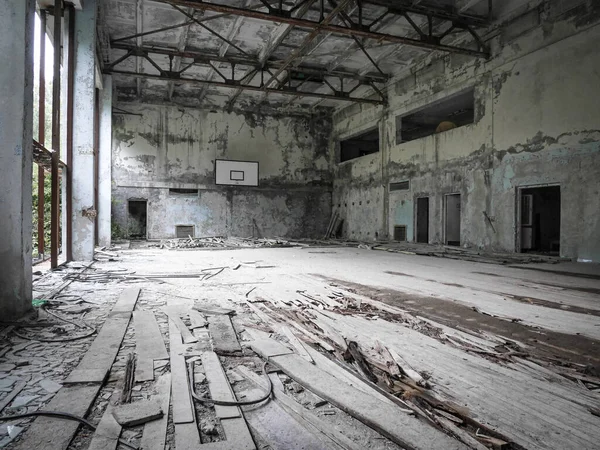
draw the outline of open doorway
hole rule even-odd
[[[460,194],[449,194],[445,196],[445,242],[447,245],[460,246],[460,230],[461,208],[461,198]]]
[[[130,239],[146,239],[147,223],[147,200],[128,200],[128,235]]]
[[[545,187],[525,188],[520,188],[520,215],[519,219],[520,233],[520,251],[559,255],[560,251],[560,223],[561,209],[560,186],[543,186]]]
[[[422,197],[417,199],[416,226],[417,234],[416,239],[417,243],[429,243],[429,197]]]

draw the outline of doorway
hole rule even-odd
[[[445,241],[446,245],[460,246],[460,229],[461,207],[461,198],[460,194],[449,194],[445,196]]]
[[[422,197],[417,199],[416,225],[417,233],[416,239],[417,243],[429,243],[429,197]]]
[[[560,255],[560,223],[561,209],[560,186],[543,186],[545,187],[525,188],[520,189],[520,214],[519,218],[520,232],[520,253],[533,252],[556,255]]]
[[[128,237],[131,239],[146,239],[147,225],[147,200],[128,200]]]

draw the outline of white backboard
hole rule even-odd
[[[218,158],[215,162],[215,179],[217,185],[233,185],[254,186],[258,186],[259,182],[258,174],[259,166],[258,162],[246,161],[220,160]]]

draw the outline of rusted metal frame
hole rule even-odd
[[[51,164],[52,156],[54,152],[46,147],[37,140],[33,139],[33,161],[40,166],[50,168]],[[66,168],[66,163],[59,159],[59,168]]]
[[[148,55],[149,54],[145,52],[143,56],[148,62],[160,72],[158,73],[164,74],[165,71]]]
[[[295,5],[289,10],[291,12],[289,13],[294,13],[294,12],[310,2],[311,3],[313,3],[314,0],[304,0]]]
[[[423,40],[427,36],[420,28],[408,14],[406,11],[403,11],[401,15],[402,15],[413,28],[419,35]]]
[[[195,0],[165,0],[169,3],[192,7],[200,10],[204,10],[234,14],[272,22],[286,23],[300,27],[306,28],[317,32],[329,32],[333,34],[344,36],[355,36],[377,40],[397,43],[432,50],[437,50],[452,53],[464,54],[476,57],[488,58],[488,54],[484,52],[461,47],[452,46],[399,36],[381,33],[360,29],[353,29],[337,25],[326,23],[328,15],[322,22],[317,22],[304,19],[289,17],[282,17],[263,12],[234,7],[226,5],[208,3],[203,1]]]
[[[143,30],[143,19],[144,15],[143,6],[143,0],[136,0],[136,33],[141,34]],[[137,57],[135,61],[136,72],[141,72],[143,69],[143,63],[141,58]],[[141,79],[137,79],[136,82],[137,97],[140,98],[142,91]],[[138,46],[142,46],[143,40],[143,36],[138,36],[136,39],[136,43]]]
[[[429,5],[421,5],[404,3],[400,3],[396,0],[363,0],[364,3],[382,7],[387,7],[391,9],[400,9],[407,12],[427,16],[431,14],[432,18],[456,22],[455,21],[476,26],[486,26],[490,25],[490,21],[488,17],[471,14],[457,13],[449,11],[443,8],[436,8]]]
[[[317,36],[321,31],[321,27],[329,25],[331,22],[352,0],[342,0],[334,10],[325,18],[321,24],[308,35],[297,49],[283,62],[282,66],[278,68],[272,78],[267,82],[263,88],[264,89],[268,88],[272,81],[276,79],[283,71],[302,55],[308,46]],[[303,20],[302,18],[297,20]]]
[[[385,101],[385,96],[383,92],[378,88],[376,87],[374,83],[370,83],[370,85],[380,97],[383,100],[381,101]]]
[[[179,57],[187,59],[193,59],[195,64],[206,64],[210,61],[249,66],[261,70],[269,71],[274,70],[282,66],[284,62],[283,60],[271,60],[263,66],[255,59],[248,59],[235,56],[229,56],[209,55],[197,52],[189,51],[180,51],[169,49],[146,47],[140,48],[132,47],[127,44],[117,44],[112,48],[126,50],[131,52],[130,56],[138,55],[142,56],[150,54]],[[376,75],[368,76],[359,75],[352,72],[340,71],[333,70],[329,71],[324,68],[304,65],[299,65],[295,67],[295,71],[310,73],[317,75],[341,76],[348,79],[354,79],[366,82],[383,82],[387,81],[389,77]],[[104,67],[104,72],[109,72],[114,68],[115,64],[111,63]]]
[[[75,7],[69,4],[68,9],[69,16],[68,45],[67,68],[67,89],[66,144],[66,159],[67,163],[66,170],[66,213],[67,217],[66,224],[66,242],[63,247],[66,247],[66,258],[67,262],[72,261],[72,216],[73,212],[72,207],[72,199],[73,183],[72,179],[73,171],[73,141],[74,119],[74,85],[75,63]]]
[[[378,23],[386,17],[390,13],[389,9],[386,9],[383,13],[371,22],[367,27],[368,29],[372,31],[372,28]]]
[[[111,40],[111,44],[127,40],[150,35],[166,31],[183,27],[188,26],[194,23],[192,20],[182,23],[164,27],[157,29],[145,32],[138,33],[131,35]],[[218,16],[211,16],[206,19],[212,19]]]
[[[176,71],[176,73],[181,74],[188,70],[191,67],[196,63],[193,61],[192,61],[182,69]]]
[[[39,90],[38,119],[39,123],[38,128],[38,137],[39,143],[43,146],[45,143],[45,47],[47,18],[45,10],[40,10],[40,36],[39,49],[40,53],[39,82]],[[38,163],[38,193],[37,215],[38,222],[37,226],[38,240],[38,256],[43,257],[45,250],[45,231],[44,227],[45,217],[45,172],[43,166]]]
[[[230,81],[229,80],[223,73],[216,68],[212,62],[208,62],[208,65],[226,82]]]
[[[52,107],[52,147],[53,151],[51,161],[51,240],[50,244],[51,248],[51,268],[55,269],[58,265],[59,242],[60,230],[60,207],[59,170],[60,148],[60,72],[61,55],[62,0],[55,0],[53,13],[54,15],[54,40],[53,44],[54,60],[53,88]]]
[[[468,25],[464,27],[472,36],[476,41],[480,50],[485,52],[489,54],[489,50],[488,46],[487,46],[476,32]]]
[[[454,24],[452,24],[446,31],[441,34],[438,38],[440,41],[450,34],[455,28]]]
[[[191,25],[182,30],[179,39],[177,49],[182,51],[186,49],[189,34],[191,27]],[[181,68],[182,58],[176,58],[175,63],[175,69],[173,69],[173,58],[174,57],[170,56],[170,71],[176,71],[180,74],[182,73]],[[170,102],[172,100],[175,87],[175,82],[170,82],[168,88],[168,96]],[[190,11],[193,17],[195,10]],[[190,64],[186,69],[192,66]],[[191,21],[192,25],[195,22]]]
[[[209,27],[205,25],[199,21],[191,14],[179,7],[174,4],[171,4],[172,7],[187,17],[195,22],[201,27],[205,29],[225,42],[237,50],[241,53],[247,56],[251,56],[249,54],[234,43]]]
[[[284,88],[279,89],[271,88],[267,88],[266,91],[271,93],[301,97],[310,97],[337,100],[343,100],[351,102],[374,104],[380,104],[384,101],[365,98],[345,97],[323,94],[317,92],[295,91]],[[264,88],[247,84],[243,85],[238,83],[234,84],[224,82],[185,78],[177,78],[178,83],[205,84],[226,88],[235,89],[240,88],[244,90],[259,92],[265,92]],[[123,75],[158,80],[163,80],[167,81],[173,78],[166,75],[157,75],[146,73],[137,73],[135,72],[114,70],[109,73],[119,75]]]
[[[134,51],[131,49],[129,50],[128,50],[126,54],[120,57],[116,60],[105,66],[105,69],[111,69],[116,65],[125,60],[131,56],[134,55]],[[113,46],[113,48],[119,48],[114,46]]]
[[[94,219],[94,240],[93,238],[94,245],[98,245],[99,223],[98,219],[99,203],[99,192],[98,188],[99,184],[99,166],[100,134],[99,130],[100,126],[100,106],[99,89],[95,89],[93,133],[94,146],[93,157],[94,164],[93,171],[94,172],[93,179],[94,205],[94,210],[96,211],[96,215]]]
[[[324,81],[323,79],[324,83],[325,84],[333,91],[336,96],[338,96],[339,91],[332,86],[325,78]]]

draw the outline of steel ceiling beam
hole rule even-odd
[[[376,99],[353,97],[348,93],[337,91],[337,94],[325,94],[314,92],[300,91],[293,88],[283,87],[278,89],[272,88],[264,88],[261,86],[247,85],[241,84],[239,80],[218,81],[181,77],[177,77],[167,73],[158,74],[140,73],[112,69],[108,73],[115,75],[122,75],[139,78],[168,81],[173,80],[179,83],[184,83],[202,85],[208,85],[221,88],[234,89],[240,89],[257,92],[266,92],[297,97],[307,97],[359,103],[378,104],[385,104],[384,98]]]
[[[285,23],[318,32],[329,32],[337,35],[378,40],[379,41],[392,42],[430,50],[437,50],[450,53],[458,53],[478,57],[489,57],[488,51],[482,50],[476,50],[444,44],[423,39],[416,39],[370,31],[365,27],[356,27],[350,28],[333,24],[292,17],[272,10],[265,12],[206,2],[201,0],[162,0],[168,4],[190,7],[200,10],[237,15],[278,23]],[[369,0],[368,3],[389,8],[391,12],[406,11],[424,15],[434,18],[442,18],[460,26],[480,26],[487,23],[487,19],[476,19],[470,16],[464,16],[424,7],[410,5],[406,6],[402,3],[383,0]]]
[[[148,54],[154,54],[166,56],[170,58],[175,57],[193,60],[194,64],[225,63],[240,66],[248,66],[258,70],[273,71],[282,67],[285,61],[272,59],[263,64],[260,60],[251,58],[230,55],[226,56],[190,51],[182,51],[171,49],[151,47],[137,47],[134,45],[119,43],[113,45],[113,49],[126,51],[127,53],[105,66],[105,71],[109,73],[120,63],[133,56],[145,57]],[[390,77],[377,74],[361,75],[351,72],[340,70],[334,70],[330,71],[324,67],[308,65],[298,65],[293,68],[293,72],[301,72],[314,75],[335,77],[349,79],[359,81],[366,83],[385,83]]]

